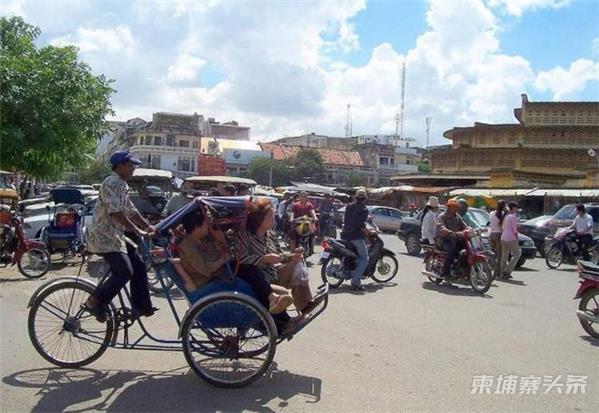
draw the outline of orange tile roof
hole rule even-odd
[[[309,148],[318,152],[321,156],[325,165],[353,166],[358,167],[365,167],[362,159],[357,151],[347,151],[318,148]],[[305,148],[300,146],[292,146],[269,143],[259,143],[263,151],[272,152],[274,160],[284,160],[296,156],[299,151]]]

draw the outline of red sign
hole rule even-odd
[[[198,160],[198,176],[216,176],[225,175],[225,163],[223,158],[204,154],[200,154]]]

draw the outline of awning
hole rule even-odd
[[[136,168],[133,174],[133,177],[144,178],[165,178],[172,179],[173,175],[172,171],[156,169],[142,168]]]
[[[541,188],[515,189],[482,189],[467,188],[463,189],[455,189],[450,192],[450,196],[457,196],[461,195],[472,196],[508,197],[541,197],[546,196],[561,197],[582,197],[586,198],[593,197],[599,197],[599,189],[545,189]]]

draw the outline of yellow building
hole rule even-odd
[[[433,149],[431,155],[433,174],[465,174],[470,173],[490,175],[489,187],[524,187],[541,186],[564,187],[599,187],[599,102],[530,102],[526,95],[522,95],[522,107],[514,110],[515,117],[520,122],[516,124],[493,124],[475,123],[473,127],[456,127],[445,132],[444,136],[453,142],[450,146]],[[590,148],[596,152],[595,156],[591,156]]]

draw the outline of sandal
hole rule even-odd
[[[82,304],[81,305],[81,309],[87,312],[93,316],[94,316],[97,321],[101,323],[107,322],[106,321],[107,317],[106,313],[106,309],[103,305],[98,305],[94,307],[90,306],[87,302]]]

